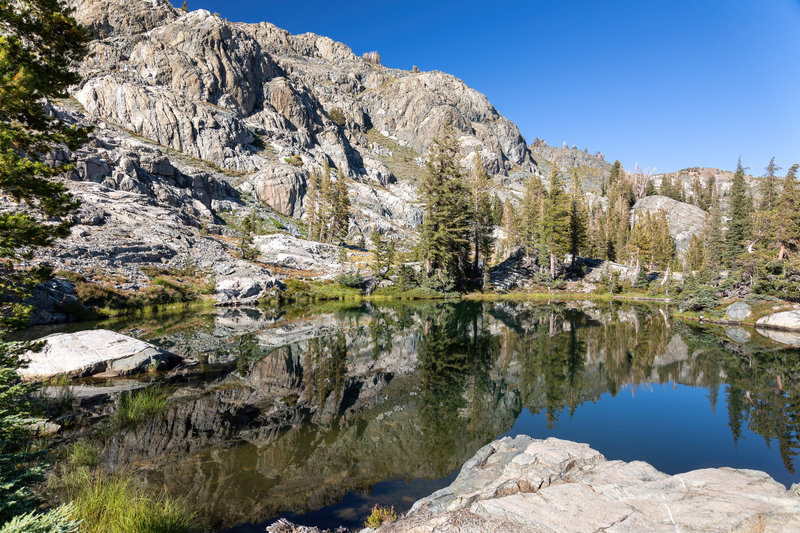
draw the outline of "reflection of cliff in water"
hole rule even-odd
[[[103,461],[109,469],[135,465],[149,483],[188,497],[212,526],[222,527],[243,521],[260,522],[284,511],[303,512],[338,502],[344,494],[389,479],[439,478],[450,474],[484,444],[509,430],[523,409],[546,413],[549,425],[556,425],[558,414],[627,385],[673,382],[709,388],[712,405],[726,382],[734,438],[744,423],[767,438],[777,438],[788,468],[797,449],[797,369],[786,350],[756,349],[723,340],[715,334],[670,322],[659,308],[633,308],[610,304],[591,308],[503,303],[489,305],[460,303],[384,308],[369,306],[297,319],[244,310],[224,311],[187,329],[165,325],[148,333],[148,337],[180,353],[193,355],[207,363],[205,378],[183,376],[167,412],[134,430],[109,437]]]

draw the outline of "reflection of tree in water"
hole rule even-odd
[[[473,410],[478,409],[487,387],[488,368],[493,358],[492,337],[488,334],[485,315],[482,311],[482,304],[444,305],[439,313],[426,316],[422,323],[422,338],[419,348],[418,357],[420,365],[422,389],[421,415],[424,429],[422,437],[426,454],[430,459],[434,471],[440,471],[443,465],[449,464],[460,443],[473,438],[464,431],[475,431],[475,426],[469,424],[468,419],[479,424],[481,416],[474,417]]]

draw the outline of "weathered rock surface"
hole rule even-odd
[[[27,380],[42,379],[60,375],[79,377],[93,375],[103,372],[115,375],[128,375],[150,370],[163,370],[179,362],[181,358],[174,354],[149,343],[106,330],[87,330],[75,333],[61,333],[48,336],[41,340],[46,343],[40,351],[28,351],[23,356],[28,365],[17,370],[22,378]]]
[[[670,235],[675,240],[677,251],[682,254],[688,249],[692,235],[700,235],[704,228],[708,214],[697,206],[680,202],[666,196],[646,196],[637,201],[633,208],[632,217],[635,223],[636,217],[641,213],[650,213],[654,214],[661,210],[665,212]]]
[[[744,302],[738,301],[731,304],[726,308],[725,313],[726,317],[730,320],[738,321],[746,319],[752,315],[752,308]]]
[[[484,447],[465,463],[453,484],[415,503],[409,514],[396,522],[379,528],[380,532],[409,532],[458,531],[462,532],[573,531],[617,532],[638,531],[664,532],[749,531],[793,531],[800,522],[800,498],[763,472],[725,468],[697,470],[672,476],[663,473],[644,462],[609,461],[587,445],[553,438],[541,440],[520,436],[513,439],[506,437]]]
[[[758,319],[756,323],[757,326],[767,326],[775,328],[779,328],[789,330],[796,330],[800,331],[800,310],[792,310],[775,313]]]

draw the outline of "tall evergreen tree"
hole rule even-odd
[[[311,240],[319,240],[319,219],[318,214],[319,192],[319,177],[316,169],[312,169],[309,175],[307,191],[304,200],[304,207],[308,229],[308,238]]]
[[[588,234],[589,216],[587,207],[582,193],[580,181],[577,172],[573,171],[572,188],[570,198],[569,229],[569,250],[572,257],[572,267],[574,268],[576,259],[579,253],[585,249],[588,243]]]
[[[502,226],[505,236],[502,242],[502,248],[498,250],[499,254],[498,259],[502,260],[511,253],[514,247],[519,244],[519,234],[517,217],[513,207],[509,199],[506,199],[503,206]]]
[[[771,157],[768,165],[765,169],[765,175],[759,182],[758,188],[760,197],[759,206],[759,211],[768,211],[774,208],[778,199],[778,194],[777,179],[776,172],[781,168],[775,165],[775,158]]]
[[[703,233],[703,247],[705,250],[705,258],[704,269],[708,271],[713,271],[719,268],[720,262],[724,258],[725,244],[725,238],[723,228],[722,212],[718,198],[714,197],[715,198],[709,209],[709,215]]]
[[[725,260],[728,265],[732,265],[737,258],[744,250],[751,233],[752,200],[748,193],[748,189],[744,177],[744,169],[739,159],[732,181],[730,201],[728,216],[728,229],[726,233]]]
[[[469,190],[464,183],[463,174],[458,161],[459,144],[450,125],[444,127],[430,146],[426,159],[426,169],[420,188],[420,193],[424,208],[423,222],[420,234],[420,254],[425,264],[426,272],[430,275],[439,270],[443,270],[452,278],[460,282],[464,281],[469,265],[469,257],[471,238],[471,210]]]
[[[332,238],[332,227],[333,213],[332,202],[333,190],[330,175],[331,171],[330,167],[326,161],[321,172],[317,174],[318,180],[316,208],[317,228],[317,239],[321,242],[330,242]]]
[[[331,233],[331,241],[335,241],[342,242],[347,237],[349,229],[349,224],[351,216],[351,204],[348,193],[348,189],[345,176],[340,169],[336,181],[332,184],[331,191],[331,208],[332,212]]]
[[[540,179],[536,176],[531,176],[526,184],[523,199],[520,207],[519,226],[519,233],[520,243],[526,247],[527,253],[532,254],[539,240],[542,219],[541,217],[545,191]]]
[[[23,304],[33,284],[47,278],[46,269],[27,271],[19,268],[19,259],[34,248],[52,243],[54,239],[67,236],[71,222],[65,217],[76,205],[65,186],[50,179],[69,169],[69,165],[51,166],[43,162],[43,156],[61,144],[75,151],[86,139],[88,130],[64,124],[47,106],[47,101],[66,96],[67,87],[77,84],[80,78],[74,68],[85,55],[88,35],[76,22],[64,2],[56,0],[0,1],[0,194],[17,202],[17,209],[0,212],[0,523],[5,523],[15,514],[33,510],[36,502],[30,487],[36,480],[43,456],[38,454],[30,420],[37,416],[33,397],[38,384],[21,382],[16,371],[20,364],[20,355],[31,346],[2,343],[9,329],[26,325],[31,308]]]
[[[779,197],[776,203],[776,213],[774,225],[774,241],[778,250],[777,259],[783,259],[788,255],[796,255],[800,250],[800,186],[797,179],[798,164],[794,164],[788,171]]]
[[[616,160],[613,164],[610,172],[606,189],[608,193],[613,190],[616,186],[622,175],[622,169],[620,161]]]
[[[542,233],[542,248],[540,255],[545,254],[549,257],[550,271],[551,278],[555,277],[557,258],[562,257],[569,251],[570,242],[569,238],[570,234],[570,209],[569,198],[564,190],[560,176],[556,166],[551,165],[550,184],[545,206]]]
[[[472,233],[474,252],[473,270],[477,273],[479,269],[481,257],[488,264],[488,259],[491,255],[493,247],[493,238],[494,228],[491,202],[489,194],[490,190],[490,182],[488,173],[476,149],[474,156],[474,165],[471,177],[472,215]]]
[[[691,238],[689,246],[686,253],[686,262],[690,270],[695,271],[701,270],[706,262],[705,251],[702,240],[698,238],[697,234],[693,234]]]

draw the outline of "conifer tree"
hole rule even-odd
[[[622,175],[621,164],[619,160],[616,160],[613,164],[610,172],[607,186],[607,190],[610,192],[615,188]]]
[[[707,206],[706,209],[710,209],[713,204],[718,200],[717,188],[716,187],[716,177],[712,175],[709,178],[703,193],[703,203]]]
[[[545,191],[540,179],[536,176],[531,176],[526,184],[523,199],[520,208],[519,224],[518,231],[520,243],[525,246],[528,254],[532,254],[539,240],[541,229],[541,223],[542,205],[545,195]]]
[[[771,157],[768,165],[765,169],[766,172],[764,176],[759,182],[758,188],[760,197],[759,207],[759,211],[768,211],[774,208],[777,202],[778,198],[777,178],[776,173],[781,168],[775,165],[775,158]]]
[[[548,193],[544,213],[542,236],[542,252],[549,256],[551,278],[555,278],[555,273],[557,258],[562,257],[569,251],[570,241],[570,208],[569,199],[563,188],[559,173],[555,165],[551,165],[550,186]]]
[[[502,225],[505,236],[502,243],[502,249],[497,251],[501,253],[499,259],[504,259],[513,249],[519,242],[519,238],[517,218],[513,208],[510,202],[507,198],[504,203],[502,221]]]
[[[420,254],[425,264],[425,269],[429,276],[441,269],[449,276],[459,282],[463,282],[470,264],[468,259],[471,241],[471,210],[469,190],[464,183],[463,174],[457,159],[459,146],[452,127],[448,126],[444,127],[430,146],[426,160],[426,169],[420,188],[421,199],[424,205],[424,211],[422,229],[420,233]]]
[[[570,199],[569,230],[569,250],[572,257],[572,266],[574,269],[576,258],[579,253],[587,247],[589,218],[588,211],[583,196],[579,178],[577,172],[573,171],[572,189]]]
[[[473,271],[478,274],[481,257],[487,264],[492,252],[494,227],[492,219],[492,208],[489,195],[490,185],[489,176],[476,149],[474,156],[474,165],[471,178],[472,208],[472,233],[474,252]]]
[[[256,228],[255,219],[255,212],[251,211],[249,215],[243,218],[240,225],[241,233],[239,245],[239,258],[251,260],[257,255],[257,251],[253,248],[253,234]]]
[[[180,8],[182,11],[187,12],[189,11],[188,4],[187,0],[184,0]]]
[[[393,241],[386,242],[382,238],[381,234],[377,228],[371,232],[371,239],[373,247],[373,269],[376,276],[383,279],[388,274],[392,267],[394,262],[395,246]]]
[[[705,250],[705,259],[704,268],[709,271],[718,269],[723,258],[725,247],[725,239],[723,231],[722,212],[717,197],[709,208],[709,215],[703,233],[703,247]]]
[[[796,175],[800,165],[794,164],[787,173],[781,193],[776,203],[776,212],[774,227],[774,241],[778,250],[777,259],[782,260],[788,255],[796,255],[800,249],[800,187]]]
[[[504,206],[502,201],[497,193],[494,193],[492,200],[492,216],[493,224],[497,226],[502,224],[503,216],[503,212]]]
[[[351,215],[351,203],[349,199],[348,189],[343,171],[339,170],[337,180],[331,185],[331,207],[332,211],[331,232],[331,241],[343,242],[348,234]]]
[[[746,240],[750,238],[751,228],[752,200],[748,193],[747,186],[744,177],[744,169],[739,159],[732,181],[731,189],[730,206],[728,214],[728,229],[726,233],[725,258],[727,264],[732,265],[737,258],[745,249]]]
[[[323,166],[322,172],[318,174],[318,186],[316,195],[317,199],[316,203],[317,215],[317,237],[320,242],[329,242],[332,238],[332,222],[333,216],[332,201],[332,183],[330,177],[330,168],[326,160]]]
[[[308,231],[308,238],[311,240],[319,240],[319,221],[318,214],[319,192],[319,177],[316,169],[312,169],[309,176],[308,187],[304,201],[304,205],[307,219]]]
[[[696,271],[701,270],[706,262],[705,251],[702,240],[694,233],[691,238],[689,246],[686,253],[686,262],[691,271]]]

